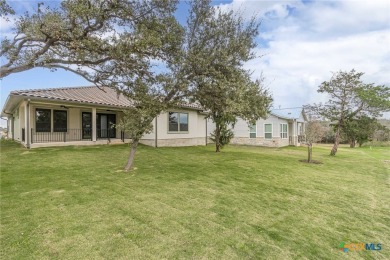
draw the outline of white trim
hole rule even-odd
[[[255,128],[255,132],[251,132],[251,128],[249,125],[249,138],[251,138],[251,134],[255,133],[256,136],[253,138],[257,138],[258,136],[257,126],[257,122],[254,124]]]
[[[273,123],[263,123],[263,128],[264,132],[263,133],[264,139],[268,139],[268,140],[273,138]],[[265,125],[271,125],[271,132],[266,132],[265,129]],[[267,133],[271,133],[271,138],[266,138],[265,135]]]
[[[288,127],[288,123],[280,123],[280,132],[279,130],[280,138],[283,139],[288,139],[288,129],[289,131]],[[283,132],[283,128],[282,125],[286,125],[286,132]],[[286,133],[286,137],[283,137],[283,133]]]

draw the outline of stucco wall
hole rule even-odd
[[[18,114],[14,114],[14,139],[18,141],[21,141],[21,136],[20,132],[21,134],[20,120],[20,116]]]
[[[178,146],[201,145],[205,145],[206,125],[205,116],[193,110],[177,109],[169,112],[177,112],[188,113],[188,132],[178,133],[173,133],[168,131],[168,112],[163,113],[157,117],[157,137],[159,141],[160,146]],[[151,133],[147,134],[142,137],[143,143],[154,146],[155,134],[156,120],[153,120],[153,130]]]
[[[178,109],[171,112],[179,112],[188,113],[188,120],[189,128],[188,132],[182,133],[172,133],[168,132],[168,112],[164,113],[158,116],[157,121],[157,127],[159,143],[157,144],[160,146],[179,146],[202,145],[206,143],[205,137],[206,133],[206,122],[203,115],[199,114],[197,111],[185,109]],[[33,141],[37,142],[42,141],[45,135],[53,141],[59,142],[63,140],[70,141],[80,139],[82,126],[82,112],[92,112],[92,108],[86,107],[73,107],[67,106],[67,108],[61,107],[61,104],[44,104],[32,103],[30,106],[30,128],[36,129],[36,108],[55,110],[60,110],[67,111],[67,123],[68,131],[65,133],[60,132],[48,134],[49,133],[35,133]],[[21,104],[23,105],[19,107],[19,118],[15,122],[15,128],[21,129],[25,124],[24,109],[24,103]],[[114,111],[106,109],[97,109],[95,113],[116,114],[116,122],[119,123],[123,116],[123,111]],[[155,146],[155,134],[154,130],[149,134],[147,134],[141,139],[144,144]],[[117,139],[121,138],[121,130],[117,127],[116,134]],[[53,117],[51,117],[52,122],[51,127],[53,130]],[[155,128],[155,120],[153,120],[153,125]]]
[[[247,122],[240,118],[237,121],[233,130],[234,134],[234,137],[231,141],[232,144],[249,145],[253,145],[273,147],[289,146],[289,138],[292,134],[292,123],[285,119],[271,115],[266,119],[259,119],[256,123],[256,138],[250,138],[250,130]],[[272,124],[272,139],[266,139],[265,137],[264,124]],[[287,124],[287,138],[281,138],[280,131],[280,124]],[[210,137],[211,129],[215,129],[214,125],[210,120],[208,126],[209,129],[208,134]]]

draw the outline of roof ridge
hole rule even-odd
[[[68,87],[50,88],[33,89],[21,90],[15,90],[10,92],[10,94],[16,94],[30,92],[50,91],[59,90],[79,89],[95,88],[99,88],[96,86],[90,85],[92,86],[84,86]]]

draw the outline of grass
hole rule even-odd
[[[25,149],[14,143],[1,142],[1,259],[113,259],[118,258],[139,259],[184,258],[207,259],[348,259],[390,259],[389,179],[390,151],[387,147],[340,148],[336,158],[328,156],[330,146],[313,147],[313,158],[324,164],[305,164],[298,161],[307,157],[305,147],[289,147],[280,149],[238,146],[226,147],[220,155],[213,152],[213,147],[155,148],[140,146],[135,163],[137,168],[128,174],[122,171],[129,149],[127,145],[107,146]],[[337,249],[341,242],[382,243],[382,251],[352,251],[345,253]]]

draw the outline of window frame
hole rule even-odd
[[[179,133],[181,134],[185,134],[189,133],[189,116],[189,112],[184,112],[172,111],[168,111],[167,116],[167,120],[168,124],[167,129],[169,134],[175,134]],[[170,125],[170,113],[176,113],[177,115],[177,124],[178,130],[176,131],[171,131],[169,127]],[[180,128],[181,123],[180,122],[180,115],[182,114],[186,114],[187,116],[187,127],[188,129],[185,131],[181,131]]]
[[[280,138],[283,139],[287,139],[288,137],[288,124],[286,123],[280,123]],[[286,125],[286,130],[284,133],[283,129],[283,126]],[[284,136],[285,133],[285,137]]]
[[[52,112],[53,128],[53,132],[63,132],[67,132],[68,126],[68,111],[66,110],[61,110],[53,109]],[[56,129],[55,122],[55,112],[63,112],[61,113],[65,112],[65,118],[66,128],[65,128]],[[65,131],[63,130],[65,129]]]
[[[257,121],[254,125],[250,125],[249,128],[249,138],[252,139],[257,138]],[[253,127],[254,126],[255,131],[253,132],[254,131],[250,131],[252,130],[251,127]],[[250,135],[255,134],[255,136],[253,137]]]
[[[57,133],[61,132],[63,133],[67,132],[69,123],[68,120],[68,110],[59,109],[49,108],[44,108],[36,107],[35,110],[34,120],[35,122],[35,131],[38,132],[52,133],[56,132]],[[49,121],[50,127],[45,129],[37,127],[37,111],[48,111],[49,113]],[[66,114],[66,128],[56,129],[54,124],[55,124],[54,116],[55,112],[65,112]]]
[[[273,124],[271,123],[264,123],[264,128],[263,126],[264,132],[264,139],[267,139],[268,140],[273,138]],[[271,132],[267,132],[266,131],[266,125],[271,125]],[[271,135],[271,137],[265,137],[267,136],[265,135],[270,133]]]
[[[51,132],[52,120],[52,111],[51,109],[37,108],[35,110],[35,131],[38,132]],[[44,111],[49,112],[49,128],[38,128],[37,125],[38,122],[37,121],[38,117],[37,112],[39,111]]]

